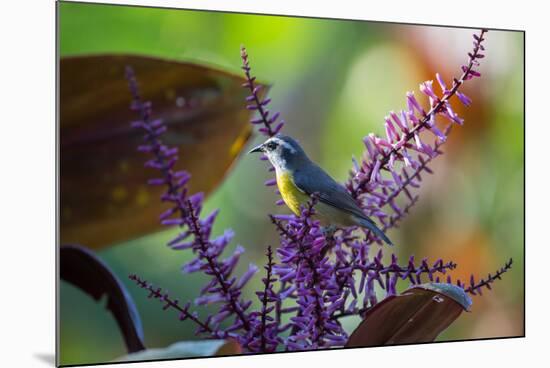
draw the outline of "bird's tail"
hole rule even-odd
[[[385,235],[383,231],[379,229],[373,221],[365,217],[366,218],[359,218],[355,217],[361,226],[370,230],[375,233],[375,235],[385,241],[388,245],[393,246],[393,244],[389,238]]]

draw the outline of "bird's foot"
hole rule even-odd
[[[337,230],[337,227],[334,225],[330,225],[328,226],[322,227],[322,231],[325,238],[328,238],[333,236]]]

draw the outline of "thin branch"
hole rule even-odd
[[[243,311],[238,300],[236,300],[228,285],[227,281],[219,268],[219,266],[212,256],[208,253],[209,244],[204,238],[202,231],[198,223],[198,219],[193,208],[191,201],[187,201],[190,220],[190,227],[192,227],[192,231],[196,234],[196,238],[199,243],[200,249],[202,253],[202,257],[207,260],[210,269],[217,281],[221,289],[222,294],[225,295],[229,302],[232,309],[240,320],[245,330],[250,331],[250,324]]]
[[[267,255],[268,260],[265,267],[266,271],[266,276],[264,280],[264,289],[262,299],[261,324],[260,323],[261,347],[261,351],[266,351],[266,331],[267,313],[268,295],[271,289],[273,280],[272,278],[273,258],[273,254],[271,246],[268,246]]]
[[[481,295],[481,291],[484,286],[491,291],[491,284],[497,280],[497,279],[501,279],[502,274],[510,270],[512,266],[513,260],[511,257],[505,265],[498,270],[496,272],[494,275],[488,274],[486,279],[481,278],[479,282],[475,283],[473,274],[470,279],[470,286],[464,289],[467,293],[474,295]]]
[[[160,288],[154,288],[153,285],[142,279],[136,274],[129,275],[129,277],[132,280],[140,287],[149,291],[149,297],[161,300],[165,304],[163,310],[170,308],[174,309],[180,312],[180,320],[188,319],[192,321],[198,325],[202,330],[202,331],[207,332],[214,336],[218,337],[218,334],[207,324],[199,320],[194,314],[189,312],[189,303],[183,307],[179,305],[177,300],[172,300],[167,293],[161,293],[162,289]]]

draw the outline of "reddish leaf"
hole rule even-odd
[[[62,58],[60,64],[60,137],[61,243],[82,243],[96,249],[146,234],[159,229],[158,216],[166,207],[158,200],[162,189],[147,186],[146,181],[157,173],[143,167],[147,155],[135,151],[142,142],[142,135],[130,127],[130,122],[139,119],[135,112],[129,109],[131,97],[124,75],[124,69],[128,64],[134,68],[143,98],[153,102],[153,118],[163,118],[169,130],[164,137],[166,143],[180,148],[180,158],[175,169],[185,169],[192,174],[190,192],[202,191],[208,193],[217,186],[251,135],[250,113],[245,107],[246,92],[240,85],[245,81],[240,77],[200,65],[132,55],[94,55]]]
[[[214,355],[217,356],[222,356],[231,355],[242,354],[242,348],[238,342],[236,340],[232,339],[227,339],[225,343],[216,351]]]
[[[468,310],[471,304],[471,300],[460,287],[449,284],[432,283],[416,286],[397,296],[390,296],[376,305],[367,312],[364,319],[348,339],[347,347],[359,347],[414,343],[431,342],[457,318],[464,310]]]
[[[143,341],[143,332],[140,318],[133,300],[121,282],[105,263],[90,250],[78,245],[63,245],[60,249],[60,278],[76,286],[96,300],[106,294],[107,302],[106,308],[111,311],[122,333],[129,353],[140,351],[145,349]]]

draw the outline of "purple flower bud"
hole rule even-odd
[[[155,186],[162,185],[166,184],[166,179],[164,178],[155,178],[151,179],[148,179],[147,183],[149,184],[147,185]]]
[[[403,183],[399,174],[392,170],[391,173],[395,183],[398,187],[400,187],[404,184]]]
[[[472,102],[470,98],[464,94],[458,91],[457,90],[456,94],[460,101],[466,106],[470,106],[470,105]]]
[[[355,156],[353,154],[352,156],[352,161],[353,167],[355,172],[359,172],[360,171],[360,167],[358,162]]]
[[[439,84],[443,94],[447,94],[447,87],[443,79],[439,73],[436,73],[436,78]]]
[[[187,273],[191,273],[196,272],[200,270],[203,264],[202,265],[202,260],[197,258],[184,264],[181,268],[182,272]]]
[[[161,221],[162,225],[169,226],[180,226],[186,224],[185,219],[178,218],[174,218],[172,219],[166,219]]]
[[[371,136],[369,135],[363,139],[363,141],[367,149],[368,154],[371,159],[373,159],[375,154],[374,150],[372,146],[371,140]]]
[[[422,116],[426,115],[425,111],[424,110],[420,105],[416,99],[413,92],[407,92],[407,100],[409,112],[412,113],[408,115],[410,119],[412,114],[414,117],[414,112],[415,110],[421,114]]]
[[[413,166],[413,160],[412,158],[408,153],[406,149],[405,148],[402,152],[403,160],[405,164],[405,165],[410,167]]]
[[[464,120],[459,117],[454,111],[450,105],[450,104],[447,103],[446,106],[446,114],[443,114],[452,122],[454,122],[460,125],[463,125]]]
[[[274,178],[270,179],[269,179],[266,181],[264,183],[265,186],[273,186],[277,184],[276,179]]]
[[[249,268],[248,269],[239,280],[235,287],[238,289],[241,289],[254,275],[258,270],[257,266],[253,264],[249,264]]]
[[[381,166],[381,162],[377,160],[375,163],[374,167],[371,174],[370,181],[371,183],[376,181],[378,180],[379,172]]]
[[[416,147],[420,150],[424,149],[423,148],[423,144],[420,139],[419,135],[416,131],[414,135],[414,136]]]
[[[283,127],[285,123],[284,120],[280,120],[282,121],[278,123],[274,129],[273,132],[274,135],[279,133]]]
[[[195,246],[196,243],[193,241],[191,242],[189,242],[175,243],[169,246],[173,249],[176,250],[182,250],[189,249]],[[191,271],[185,271],[188,272],[193,272]]]
[[[390,142],[394,141],[399,139],[399,135],[392,123],[390,119],[387,116],[385,119],[386,132],[389,143]],[[390,112],[390,113],[392,117],[398,126],[402,129],[403,129],[403,124],[394,112]]]
[[[480,73],[472,69],[469,71],[469,75],[476,77],[480,77],[481,75]]]
[[[212,294],[210,295],[204,295],[199,297],[195,299],[195,304],[198,305],[205,305],[222,302],[225,300],[223,295],[219,294]]]
[[[438,96],[434,93],[433,88],[433,82],[431,79],[420,84],[419,87],[420,91],[426,95],[427,96],[435,100],[438,100]]]

